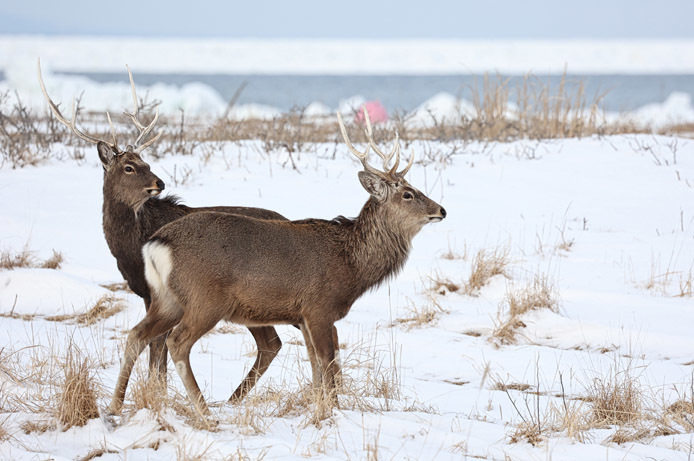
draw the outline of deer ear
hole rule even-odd
[[[379,201],[382,201],[386,199],[388,191],[388,186],[384,179],[373,173],[365,171],[359,171],[358,176],[362,185],[369,194]]]
[[[100,140],[97,145],[98,154],[103,166],[104,170],[108,170],[112,164],[117,154],[117,152],[108,144]]]

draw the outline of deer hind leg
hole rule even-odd
[[[166,346],[166,335],[161,335],[152,341],[149,345],[149,380],[155,380],[165,388],[167,377],[167,360],[168,350]],[[148,312],[151,304],[151,300],[145,299],[145,304],[146,312]]]
[[[144,348],[156,338],[163,335],[176,325],[181,318],[181,314],[176,311],[169,311],[158,309],[154,302],[152,306],[148,311],[144,319],[135,326],[129,333],[119,375],[117,381],[111,403],[108,410],[110,414],[115,414],[119,413],[123,403],[128,383],[134,364]]]
[[[313,348],[316,360],[321,378],[322,386],[325,391],[328,398],[335,407],[338,404],[337,399],[335,377],[339,368],[336,363],[335,358],[335,346],[333,342],[333,323],[325,320],[313,322],[306,320],[304,325],[308,331],[310,342]],[[314,378],[316,374],[316,370],[314,368]]]
[[[191,313],[184,314],[183,319],[169,335],[167,339],[168,348],[176,370],[180,377],[186,389],[188,396],[195,406],[200,416],[205,417],[210,415],[209,409],[201,392],[192,370],[189,357],[192,347],[199,338],[213,328],[219,320],[218,318],[206,318],[199,315],[202,310]]]
[[[165,387],[167,376],[167,363],[168,349],[166,345],[166,333],[154,339],[149,345],[149,380],[156,380]]]
[[[237,403],[241,401],[245,396],[255,385],[268,368],[281,349],[282,343],[274,327],[270,326],[264,327],[248,327],[256,342],[257,348],[257,356],[253,366],[245,378],[229,399],[229,402]]]

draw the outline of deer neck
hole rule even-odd
[[[364,291],[383,282],[389,278],[396,275],[403,267],[408,257],[413,237],[404,232],[393,222],[389,222],[388,217],[377,201],[371,197],[364,206],[351,229],[348,245],[350,258],[358,279],[362,282]]]

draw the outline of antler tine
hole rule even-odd
[[[380,171],[368,164],[368,154],[371,148],[370,144],[367,144],[366,150],[363,153],[355,148],[349,139],[345,126],[339,111],[338,110],[337,115],[338,123],[343,139],[347,146],[350,151],[360,160],[365,170],[378,175],[383,175],[383,172]]]
[[[150,132],[154,127],[158,120],[159,116],[159,109],[157,106],[155,116],[149,125],[145,126],[138,120],[139,109],[133,75],[128,66],[126,65],[128,71],[133,101],[133,113],[125,112],[123,113],[131,119],[140,132],[134,144],[135,148],[134,152],[139,153],[159,139],[162,133],[159,133],[139,147],[139,144]]]
[[[399,160],[399,152],[400,150],[398,134],[396,132],[396,139],[392,149],[388,155],[384,154],[377,146],[373,138],[373,131],[369,115],[365,105],[363,105],[362,108],[365,119],[365,133],[368,140],[369,144],[377,155],[382,158],[384,170],[393,173],[397,167]],[[390,161],[397,152],[396,165],[392,168],[388,167]]]
[[[405,168],[400,172],[395,173],[397,176],[403,178],[405,175],[409,170],[413,164],[414,160],[414,152],[413,152]]]
[[[72,103],[73,112],[73,116],[72,120],[66,119],[61,113],[57,105],[52,100],[48,94],[43,81],[40,62],[40,58],[37,61],[37,70],[39,83],[43,94],[48,104],[51,111],[59,121],[71,129],[72,132],[80,138],[91,143],[97,143],[101,141],[100,139],[93,137],[82,132],[76,127],[76,121],[78,109],[74,99]]]
[[[140,146],[139,146],[133,150],[133,152],[138,154],[155,142],[161,137],[162,133],[158,133],[153,137],[149,140]],[[156,122],[156,118],[155,116],[155,120]]]

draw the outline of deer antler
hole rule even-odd
[[[71,120],[66,119],[61,113],[58,107],[49,96],[45,87],[42,77],[40,59],[37,62],[38,78],[41,89],[49,105],[50,109],[59,121],[71,129],[71,131],[81,139],[88,142],[95,144],[103,140],[99,139],[86,134],[79,130],[76,126],[76,122],[78,110],[73,97],[72,106],[72,111],[73,115]],[[115,131],[112,132],[114,139],[114,148],[115,146]]]
[[[402,171],[397,172],[400,159],[400,151],[399,136],[397,131],[393,147],[388,155],[384,154],[377,146],[373,138],[373,132],[368,112],[365,106],[362,106],[365,119],[365,132],[368,142],[366,150],[363,152],[356,150],[348,138],[342,118],[339,112],[337,112],[338,121],[343,138],[349,149],[353,154],[359,158],[364,166],[365,170],[375,173],[383,177],[384,175],[395,176],[401,178],[408,172],[414,161],[414,153],[411,157],[406,167]],[[367,160],[368,153],[371,148],[382,159],[384,171],[380,171],[368,165]],[[389,167],[389,163],[395,154],[396,158],[393,167]]]
[[[337,115],[338,122],[342,136],[348,148],[361,162],[365,170],[380,176],[383,177],[384,173],[380,171],[368,164],[368,156],[371,146],[367,144],[366,150],[362,152],[356,149],[350,141],[343,120],[338,110]]]
[[[132,94],[134,108],[132,113],[124,112],[124,114],[130,118],[136,126],[140,132],[135,141],[133,153],[139,153],[157,140],[158,140],[162,133],[158,133],[142,145],[138,145],[149,133],[154,128],[159,116],[159,109],[157,105],[155,116],[149,125],[145,126],[139,121],[137,117],[139,112],[139,108],[133,76],[128,66],[126,65],[128,71]]]
[[[140,146],[139,144],[153,129],[158,120],[159,114],[158,107],[154,118],[150,124],[145,126],[138,120],[138,106],[136,92],[132,74],[128,68],[134,107],[133,113],[124,112],[133,122],[140,132],[134,143],[134,147],[128,146],[128,150],[138,154],[159,139],[161,133],[157,134]],[[71,120],[69,120],[61,114],[57,104],[54,103],[48,94],[42,78],[40,58],[37,63],[38,74],[38,78],[43,94],[49,105],[50,109],[59,121],[71,129],[72,132],[80,138],[91,143],[97,143],[104,140],[85,134],[76,127],[76,123],[78,112],[78,108],[73,97],[72,110],[73,114]],[[108,110],[106,113],[113,140],[111,145],[117,149],[116,133]]]

